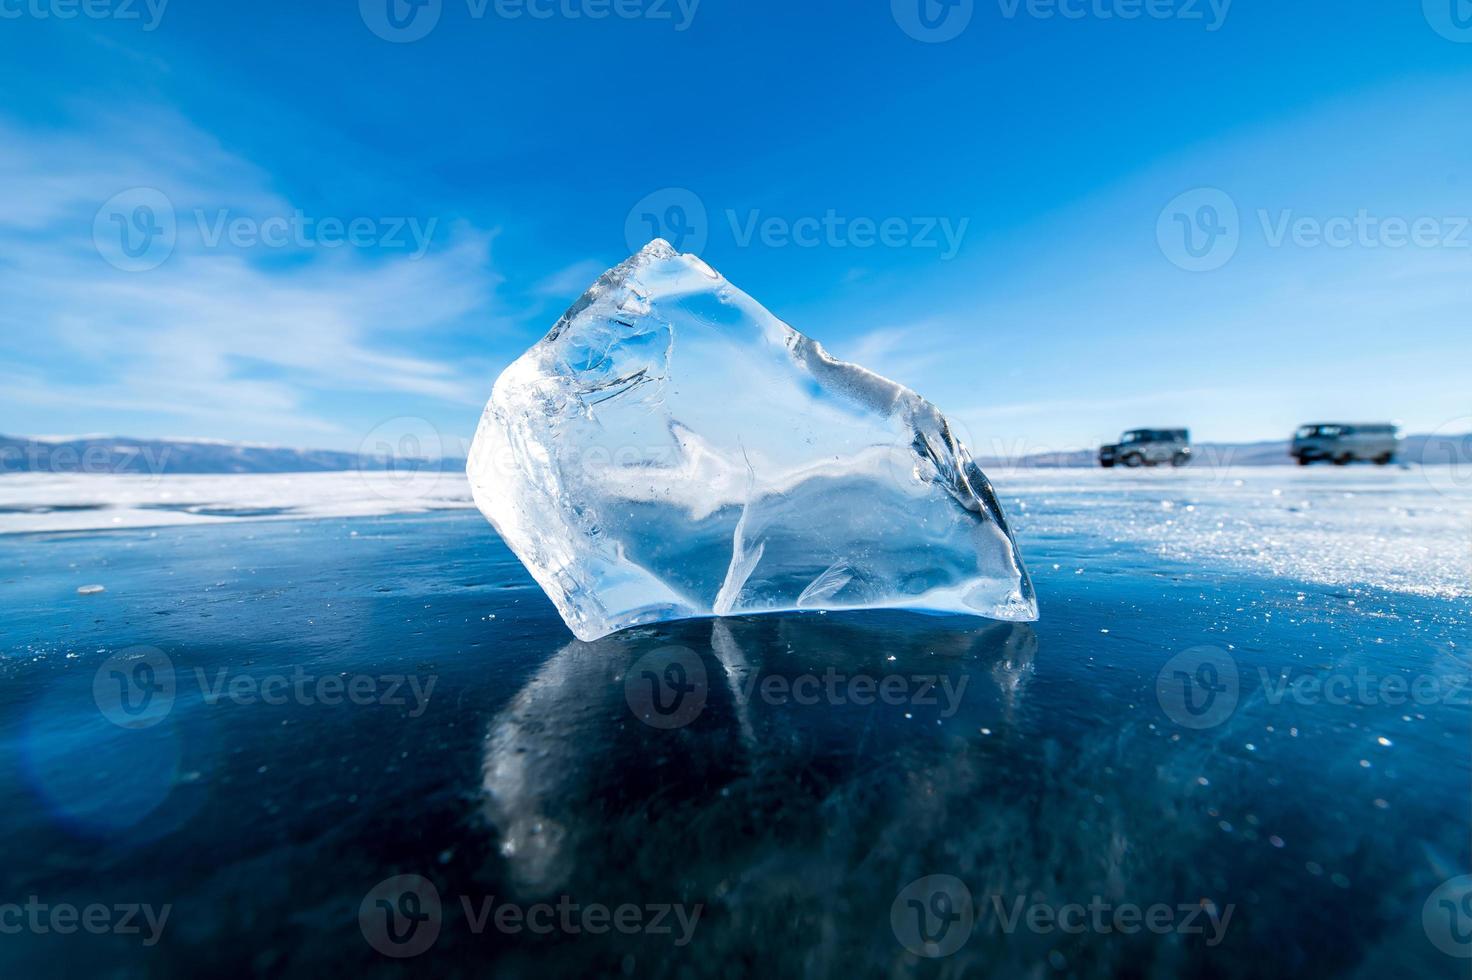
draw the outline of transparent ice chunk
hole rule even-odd
[[[1037,619],[1036,596],[991,485],[935,407],[907,388],[827,354],[821,345],[788,326],[701,261],[657,240],[599,279],[539,342],[506,369],[496,382],[472,446],[467,470],[476,503],[549,596],[573,633],[587,641],[635,625],[685,618],[794,610],[894,607],[1023,622]]]

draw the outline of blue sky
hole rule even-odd
[[[498,371],[542,334],[579,291],[655,226],[831,350],[915,387],[954,417],[980,455],[1088,446],[1132,426],[1189,425],[1200,439],[1282,438],[1303,420],[1392,417],[1415,431],[1472,426],[1467,370],[1472,358],[1472,132],[1472,11],[1463,0],[1415,4],[1177,0],[864,0],[453,0],[222,4],[171,0],[0,0],[0,327],[0,432],[186,436],[353,449],[392,419],[424,419],[453,448],[470,435]]]

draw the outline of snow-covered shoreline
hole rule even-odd
[[[0,477],[0,534],[96,531],[214,524],[246,520],[281,520],[372,516],[473,508],[468,486],[462,473],[422,471],[407,474],[350,471],[346,472],[224,475],[52,474],[13,474]]]
[[[1361,584],[1417,594],[1453,597],[1472,595],[1472,471],[1451,467],[1284,467],[1171,470],[1000,469],[988,471],[1010,520],[1026,543],[1023,555],[1030,564],[1054,560],[1037,541],[1083,538],[1142,547],[1166,560],[1244,569],[1324,584]],[[296,474],[147,476],[141,475],[14,474],[0,477],[0,535],[104,531],[216,524],[244,521],[367,517],[474,509],[466,479],[459,473],[420,472],[411,474],[341,472]]]

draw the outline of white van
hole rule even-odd
[[[1190,462],[1192,455],[1188,429],[1140,429],[1125,432],[1118,443],[1105,445],[1100,448],[1098,458],[1100,465],[1105,468],[1111,468],[1119,462],[1128,467],[1151,466],[1166,463],[1176,467],[1183,466]]]
[[[1397,426],[1387,423],[1320,423],[1302,426],[1295,434],[1290,447],[1290,453],[1301,466],[1317,461],[1329,461],[1339,466],[1355,461],[1370,461],[1382,466],[1393,462],[1400,447],[1400,435]]]

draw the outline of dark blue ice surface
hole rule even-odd
[[[383,976],[1075,976],[1079,977],[1464,976],[1468,965],[1434,945],[1472,920],[1428,900],[1442,883],[1472,871],[1468,605],[1463,601],[1321,585],[1163,561],[1124,544],[1024,533],[1043,618],[1030,626],[892,612],[786,615],[671,624],[580,643],[478,514],[427,515],[0,538],[0,749],[0,905],[90,906],[170,908],[159,933],[25,927],[0,934],[0,973],[8,977]],[[693,933],[555,927],[546,933],[476,921],[491,906],[638,906],[700,907]],[[372,900],[371,890],[397,875],[420,875],[440,899],[433,940],[412,959],[384,955],[373,917],[426,908]],[[1002,911],[1093,904],[1104,908],[1168,906],[1169,930],[1008,926]],[[905,915],[953,912],[970,895],[970,931],[919,956],[905,946]],[[152,683],[159,700],[130,727],[126,684]],[[949,883],[911,907],[901,893],[927,875]]]

